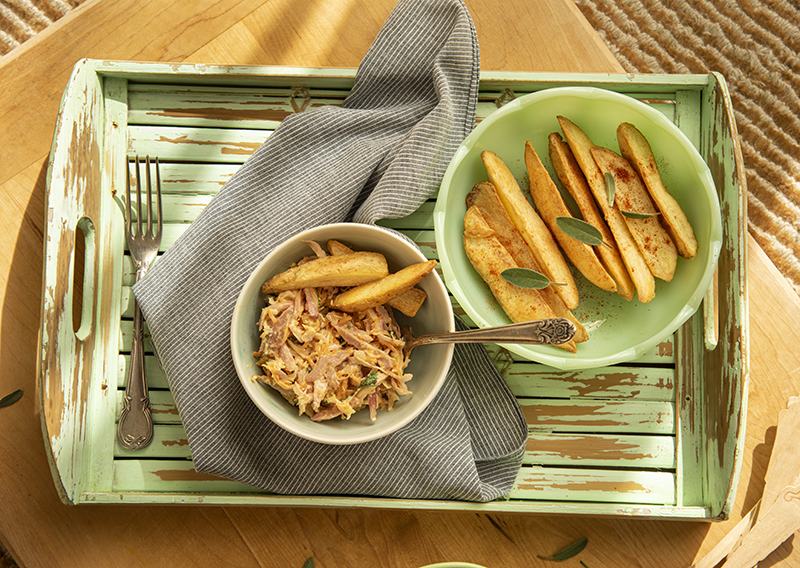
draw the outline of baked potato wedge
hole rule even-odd
[[[569,236],[559,227],[557,221],[558,217],[572,217],[572,213],[566,205],[558,189],[532,145],[526,140],[525,147],[525,162],[529,177],[530,194],[538,212],[560,245],[567,257],[573,264],[589,281],[603,290],[616,292],[616,284],[600,260],[593,247]]]
[[[484,221],[494,233],[495,237],[511,256],[517,266],[534,270],[541,273],[540,269],[527,244],[512,222],[507,212],[500,201],[493,184],[487,182],[479,182],[467,195],[466,202],[467,208],[477,207]],[[576,332],[573,339],[576,343],[587,341],[589,337],[585,328],[567,307],[562,299],[555,291],[553,286],[549,286],[538,291],[545,301],[557,316],[570,320],[576,326]]]
[[[432,271],[438,263],[434,260],[428,260],[423,262],[412,264],[396,272],[379,279],[360,285],[356,286],[338,294],[330,302],[330,307],[339,310],[349,312],[359,312],[385,304],[409,290]],[[331,258],[347,258],[359,253],[351,253]]]
[[[581,213],[583,220],[595,227],[600,233],[605,244],[596,248],[597,253],[609,274],[615,281],[617,294],[629,302],[635,296],[636,290],[617,247],[615,239],[599,211],[585,178],[569,146],[563,139],[559,133],[555,132],[548,136],[548,149],[551,162],[558,178],[572,197]]]
[[[499,241],[491,228],[486,222],[477,206],[472,206],[467,210],[464,220],[464,246],[467,256],[475,269],[487,285],[503,310],[513,323],[555,317],[555,313],[543,298],[539,290],[522,288],[512,285],[499,275],[506,269],[517,266],[510,254]],[[558,347],[573,353],[577,351],[574,339]]]
[[[589,187],[613,235],[629,275],[636,289],[640,302],[647,303],[655,297],[655,285],[654,278],[620,211],[616,205],[609,205],[604,175],[594,160],[591,150],[595,145],[582,129],[563,116],[559,116],[558,120],[566,141],[582,171]]]
[[[487,171],[489,181],[495,188],[502,204],[507,211],[514,225],[523,237],[531,250],[543,274],[552,282],[558,284],[556,291],[569,309],[574,309],[579,303],[578,290],[569,267],[547,226],[524,195],[515,178],[505,163],[494,152],[482,151],[481,156]]]
[[[415,316],[427,297],[427,293],[423,290],[413,286],[412,288],[401,294],[389,300],[387,304],[393,308],[398,310],[405,315],[411,317]],[[354,250],[337,240],[328,240],[327,247],[331,255],[351,254]]]
[[[642,181],[631,165],[625,158],[608,148],[594,147],[591,153],[603,173],[609,172],[615,180],[615,204],[621,212],[650,215],[644,218],[635,218],[624,216],[625,221],[644,258],[653,276],[668,282],[673,278],[677,261],[677,249],[671,238],[658,219],[658,212]]]
[[[356,286],[382,278],[388,275],[388,267],[385,257],[379,253],[369,252],[357,252],[350,255],[318,257],[296,265],[281,273],[274,276],[262,285],[262,293],[270,294],[288,290],[299,289],[311,287],[327,287],[331,286],[344,287]]]
[[[330,254],[334,256],[345,254],[350,254],[356,252],[346,245],[337,240],[331,239],[325,244]]]
[[[419,287],[413,287],[405,292],[389,300],[387,304],[393,308],[398,310],[405,315],[411,317],[415,316],[427,297],[427,293]]]
[[[675,199],[669,192],[662,179],[650,144],[641,132],[632,123],[621,123],[617,129],[617,137],[622,156],[628,160],[639,175],[653,200],[661,213],[661,220],[676,245],[678,253],[685,258],[690,259],[697,255],[698,243],[694,231],[683,210]]]

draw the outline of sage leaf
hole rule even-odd
[[[520,267],[507,268],[501,272],[501,277],[512,285],[526,289],[542,289],[551,284],[550,280],[544,275],[534,270]]]
[[[303,568],[314,568],[314,564],[313,557],[309,557],[305,562],[303,565]]]
[[[588,542],[588,538],[583,538],[574,542],[562,550],[551,556],[546,556],[536,555],[540,558],[560,562],[573,557],[580,553],[586,546]]]
[[[621,210],[621,214],[627,218],[636,219],[646,219],[660,214],[660,212],[648,213],[643,213]]]
[[[615,199],[615,181],[613,175],[609,172],[605,172],[604,176],[608,200],[609,207],[613,207]]]
[[[593,246],[598,246],[604,243],[601,232],[594,226],[584,220],[566,216],[561,216],[556,218],[556,224],[562,231],[570,237],[583,243]]]
[[[1,398],[0,401],[0,408],[7,407],[17,402],[21,399],[23,395],[23,389],[19,389]]]

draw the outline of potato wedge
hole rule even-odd
[[[413,287],[396,297],[389,300],[387,304],[393,308],[398,310],[405,315],[411,317],[415,316],[427,297],[427,293],[419,287]]]
[[[588,185],[613,235],[629,275],[636,289],[640,302],[647,303],[655,297],[655,285],[654,278],[636,242],[631,234],[625,219],[616,206],[609,206],[604,176],[594,160],[591,150],[595,145],[579,127],[563,116],[559,116],[558,120],[565,138],[576,160],[584,174]]]
[[[349,254],[355,252],[355,251],[346,245],[337,240],[331,239],[326,244],[328,250],[330,254],[336,256],[336,255]]]
[[[640,178],[629,162],[619,154],[607,148],[595,147],[591,150],[595,161],[603,173],[609,172],[613,175],[615,182],[615,205],[622,211],[654,215],[646,218],[636,218],[624,217],[629,229],[653,275],[665,281],[670,281],[673,277],[677,261],[677,248],[667,232],[662,226],[656,214],[657,210]]]
[[[573,198],[579,209],[584,220],[597,228],[606,244],[596,248],[597,253],[610,275],[615,281],[617,294],[626,300],[633,300],[636,290],[617,247],[615,239],[599,211],[585,178],[568,144],[564,141],[559,133],[551,133],[548,139],[549,143],[549,153],[556,175]]]
[[[569,309],[574,309],[579,304],[579,294],[569,267],[549,230],[522,192],[515,178],[504,162],[491,151],[483,151],[481,156],[487,171],[489,181],[495,188],[502,203],[516,227],[530,248],[543,273],[552,282],[560,284],[556,291]]]
[[[438,263],[434,259],[410,265],[394,273],[373,281],[354,287],[339,294],[331,300],[330,307],[336,309],[349,312],[363,311],[387,303],[410,289],[431,272]],[[357,253],[353,253],[334,257],[332,258],[347,258]]]
[[[487,285],[503,310],[512,322],[522,322],[555,317],[555,313],[544,300],[539,290],[520,288],[509,283],[500,276],[503,270],[517,266],[512,257],[495,236],[493,231],[486,222],[477,206],[473,206],[468,209],[464,219],[465,229],[463,239],[466,253],[474,268]],[[574,339],[558,347],[573,353],[577,351]]]
[[[559,191],[530,142],[526,141],[525,148],[525,162],[529,177],[530,195],[541,217],[545,222],[567,256],[578,270],[591,282],[603,290],[616,292],[616,284],[601,262],[593,247],[575,239],[563,232],[556,222],[558,217],[572,217],[572,214],[564,202]]]
[[[500,199],[494,186],[488,182],[480,182],[474,186],[467,195],[466,200],[467,209],[474,206],[479,208],[482,218],[491,229],[494,234],[514,259],[518,266],[539,270],[532,252],[511,219]]]
[[[350,255],[332,256],[316,258],[292,267],[285,271],[274,276],[262,285],[262,292],[266,294],[276,293],[281,291],[313,287],[323,287],[334,286],[343,287],[356,286],[382,278],[389,274],[385,257],[379,253],[367,252],[358,252]]]
[[[467,194],[466,203],[468,208],[475,206],[479,209],[482,217],[497,239],[511,256],[517,266],[531,269],[541,273],[541,270],[527,244],[512,222],[507,212],[500,201],[495,189],[490,182],[480,182]],[[555,291],[553,286],[549,286],[539,291],[545,301],[557,316],[568,319],[576,326],[576,332],[573,339],[576,343],[587,341],[589,337],[585,328],[567,307],[562,299]]]
[[[427,293],[423,290],[413,286],[412,288],[387,302],[391,307],[398,310],[405,315],[411,317],[415,316],[427,297]],[[327,247],[331,255],[351,254],[353,250],[339,241],[335,240],[328,240]]]
[[[680,255],[685,258],[690,259],[696,256],[698,248],[698,244],[694,231],[683,210],[675,199],[669,192],[662,180],[651,146],[642,133],[632,123],[621,123],[617,129],[617,137],[622,156],[628,160],[639,175],[653,200],[661,213],[661,221],[665,226],[673,240]]]

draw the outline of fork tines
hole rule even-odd
[[[157,223],[154,233],[153,228],[152,187],[151,176],[151,161],[148,154],[144,160],[146,184],[146,233],[143,233],[142,218],[142,198],[140,158],[137,154],[133,159],[127,159],[128,168],[126,174],[126,229],[128,236],[153,235],[160,234],[162,229],[162,210],[160,170],[158,156],[154,160],[156,183],[156,205]],[[136,229],[135,233],[131,230],[132,214],[130,164],[133,160],[136,179]]]

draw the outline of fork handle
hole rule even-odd
[[[118,428],[118,438],[123,447],[132,450],[140,449],[149,445],[153,437],[153,426],[144,360],[143,333],[143,319],[138,303],[134,298],[133,337],[128,380],[122,410],[120,414]]]

